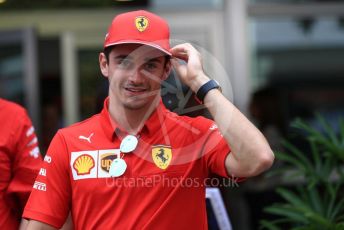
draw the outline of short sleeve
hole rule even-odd
[[[225,166],[225,162],[226,158],[231,151],[229,146],[224,138],[220,132],[216,123],[212,120],[200,116],[192,119],[191,125],[196,132],[193,132],[193,142],[194,150],[197,150],[197,155],[201,157],[203,170],[205,177],[210,177],[213,173],[223,177],[229,177]]]
[[[205,142],[203,146],[202,153],[209,174],[216,174],[223,177],[229,177],[225,166],[225,162],[226,158],[231,151],[229,146],[218,129],[217,125],[212,121],[207,123],[206,137]]]
[[[34,128],[29,117],[24,109],[19,109],[16,114],[17,118],[12,127],[13,127],[12,144],[13,142],[13,158],[12,173],[13,177],[8,187],[7,192],[10,196],[12,194],[19,198],[21,211],[22,211],[29,196],[34,182],[39,170],[42,161],[42,157],[39,150],[38,143]]]
[[[53,226],[56,228],[60,228],[64,223],[70,210],[71,189],[70,180],[68,169],[69,156],[64,139],[61,133],[59,131],[53,139],[49,147],[38,176],[37,177],[33,187],[32,192],[26,205],[23,215],[24,218],[36,220]]]

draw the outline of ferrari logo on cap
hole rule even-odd
[[[152,151],[152,158],[155,165],[161,169],[166,169],[169,165],[172,159],[172,154],[171,147],[162,145],[156,145],[158,146],[153,146]]]
[[[143,16],[140,16],[136,17],[135,21],[135,25],[137,29],[141,32],[143,32],[148,26],[149,22],[147,18],[148,17]]]

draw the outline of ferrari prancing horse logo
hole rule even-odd
[[[137,17],[136,17],[135,21],[135,25],[137,29],[141,32],[143,32],[147,28],[149,23],[148,19],[144,16],[139,16]]]
[[[157,146],[153,146],[152,151],[152,157],[153,161],[157,167],[164,170],[165,169],[168,167],[172,159],[172,153],[171,148],[170,146],[158,145]]]

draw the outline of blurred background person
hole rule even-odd
[[[42,160],[35,131],[30,119],[25,109],[14,103],[0,98],[0,170],[1,174],[0,181],[0,229],[18,229],[21,219],[21,215],[32,188],[35,179],[40,167]],[[45,174],[41,170],[40,174]]]

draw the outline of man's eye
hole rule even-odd
[[[157,67],[158,66],[154,63],[146,63],[145,66],[146,69],[151,70],[155,70]]]
[[[122,67],[130,67],[131,65],[131,61],[127,59],[122,59],[118,61],[118,64]]]

